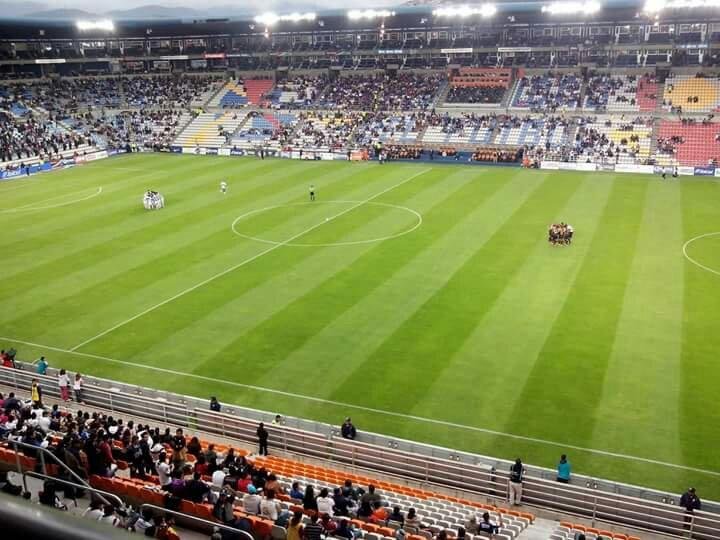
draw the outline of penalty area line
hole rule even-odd
[[[407,183],[419,176],[431,171],[431,168],[425,168],[405,179],[365,199],[360,201],[346,209],[333,215],[322,222],[317,223],[282,241],[277,243],[242,261],[160,302],[88,339],[72,347],[69,351],[74,351],[106,335],[163,306],[240,268],[281,247],[289,245],[297,239],[328,223],[381,196],[386,193]]]
[[[351,409],[423,423],[448,427],[549,446],[580,451],[593,454],[693,472],[720,477],[720,472],[667,462],[659,460],[615,452],[590,448],[532,437],[510,433],[452,422],[342,402],[270,388],[214,378],[207,376],[137,363],[94,354],[40,344],[7,337],[0,336],[0,340],[16,343],[57,352],[64,353],[120,365],[152,371],[250,390],[278,395],[311,402]]]

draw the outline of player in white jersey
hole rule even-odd
[[[221,181],[220,184],[220,189],[223,194],[226,194],[227,192],[228,185],[227,182],[223,181]]]
[[[310,201],[314,201],[316,197],[315,196],[315,186],[311,184],[309,187],[309,189]]]

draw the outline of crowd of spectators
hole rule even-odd
[[[122,79],[127,106],[138,107],[188,108],[194,100],[211,91],[220,87],[222,80],[211,76],[165,76],[143,77],[135,77]]]
[[[318,113],[310,112],[300,114],[299,119],[303,124],[286,140],[286,149],[322,149],[335,150],[344,149],[349,146],[351,135],[355,129],[362,121],[363,115],[359,113]]]
[[[523,148],[515,149],[483,148],[476,148],[471,157],[471,161],[489,162],[496,163],[518,163],[522,161],[523,157]]]
[[[54,122],[43,121],[30,114],[21,119],[16,119],[7,112],[0,111],[0,161],[5,162],[35,158],[48,159],[58,155],[62,151],[76,150],[83,145],[93,143],[88,138],[80,134],[71,132],[59,126]]]
[[[479,104],[496,105],[502,102],[504,96],[507,89],[501,86],[495,87],[469,86],[451,86],[445,99],[446,103],[458,103]]]
[[[631,108],[637,107],[636,98],[638,86],[638,79],[635,75],[621,76],[614,76],[607,74],[602,74],[589,77],[586,85],[585,94],[584,108],[599,111],[615,108],[621,108],[625,105]]]
[[[519,107],[545,112],[554,112],[559,109],[574,109],[580,106],[580,98],[582,79],[573,74],[556,74],[551,71],[546,74],[528,77],[524,77],[520,80],[513,105]]]
[[[405,110],[426,109],[430,107],[445,78],[444,74],[421,75],[413,73],[400,73],[394,76],[386,75],[376,75],[372,76],[354,75],[346,77],[339,77],[329,83],[316,101],[317,106],[342,109],[376,111],[374,110]]]

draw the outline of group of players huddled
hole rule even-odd
[[[572,226],[563,222],[551,225],[548,230],[548,240],[551,245],[567,245],[571,244],[574,232],[574,230]]]

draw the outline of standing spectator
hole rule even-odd
[[[178,428],[175,435],[170,443],[173,450],[173,454],[172,461],[175,468],[181,468],[184,464],[186,460],[187,449],[186,448],[186,441],[181,428]]]
[[[521,503],[522,493],[522,484],[524,472],[524,468],[521,459],[517,458],[514,464],[510,468],[510,474],[508,486],[509,498],[509,503],[512,505],[518,505]]]
[[[32,379],[31,388],[31,400],[34,408],[42,408],[42,389],[37,379]]]
[[[357,433],[356,427],[352,424],[350,417],[347,417],[341,428],[341,434],[343,438],[348,439],[355,440]]]
[[[221,410],[221,405],[215,396],[212,396],[210,400],[210,410],[216,412],[220,412]]]
[[[75,396],[76,401],[81,404],[84,404],[83,397],[83,388],[84,382],[81,373],[77,372],[75,376],[75,379],[73,384],[73,388]]]
[[[695,488],[691,487],[684,493],[683,493],[680,499],[680,506],[685,507],[685,527],[687,528],[692,521],[694,512],[701,509],[701,502],[699,498],[696,494]]]
[[[42,375],[46,375],[47,370],[48,366],[48,362],[46,361],[44,356],[41,356],[39,360],[38,361],[36,369],[37,374]]]
[[[156,465],[156,469],[158,474],[158,479],[160,486],[164,489],[171,484],[171,468],[167,461],[167,457],[164,451],[159,453],[158,461]]]
[[[568,462],[565,454],[562,454],[559,463],[557,467],[557,481],[563,483],[569,483],[570,479],[571,469],[570,463]]]
[[[258,426],[256,434],[257,434],[259,447],[259,454],[267,456],[268,454],[268,437],[269,435],[262,422]]]
[[[66,369],[61,369],[58,375],[58,384],[60,391],[61,399],[64,401],[68,401],[70,398],[70,380],[65,370]]]

